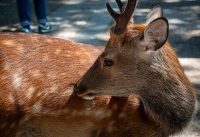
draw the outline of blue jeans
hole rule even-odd
[[[29,25],[30,25],[31,17],[31,8],[30,1],[28,0],[17,0],[18,15],[19,15],[20,22],[22,26]],[[34,5],[35,11],[38,21],[39,24],[45,24],[47,22],[46,13],[46,0],[34,0]]]

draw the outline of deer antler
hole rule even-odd
[[[126,3],[121,1],[122,0],[115,0],[119,8],[121,13],[124,11],[127,5]]]
[[[122,13],[120,14],[116,13],[111,7],[109,3],[106,3],[107,9],[109,13],[113,18],[115,20],[116,24],[113,30],[113,33],[118,35],[124,32],[125,31],[131,17],[133,13],[136,6],[137,0],[128,0],[128,3],[124,3],[120,0],[116,0],[116,2],[119,8]],[[124,8],[125,6],[123,5],[126,5],[126,8]]]

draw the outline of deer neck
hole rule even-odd
[[[155,63],[152,63],[151,67],[155,67],[148,75],[154,76],[149,81],[147,85],[141,89],[138,93],[144,105],[144,109],[147,114],[153,121],[157,121],[157,124],[168,131],[164,133],[171,133],[176,132],[182,130],[182,128],[186,126],[190,119],[187,119],[192,116],[194,112],[195,100],[194,101],[195,96],[194,92],[190,92],[194,89],[185,75],[173,51],[169,51],[172,49],[166,46],[163,48],[168,48],[168,53],[166,50],[161,50],[157,53],[161,55],[159,58],[159,65]],[[172,68],[171,66],[177,66]],[[171,57],[171,60],[168,59]]]

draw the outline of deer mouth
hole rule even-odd
[[[84,99],[87,100],[93,100],[96,96],[96,94],[90,93],[88,94],[87,94],[81,97]]]
[[[84,86],[80,88],[80,87],[77,86],[77,83],[74,87],[74,91],[77,95],[77,96],[81,97],[86,100],[93,100],[96,96],[96,94],[92,92],[85,87]]]

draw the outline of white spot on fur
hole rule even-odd
[[[65,76],[68,74],[66,73],[60,73],[60,75]]]
[[[53,85],[50,89],[49,93],[50,91],[50,93],[54,93],[58,90],[58,86],[57,85]]]
[[[42,108],[42,106],[40,102],[36,102],[32,107],[32,111],[33,113],[37,113],[41,112]]]
[[[17,48],[17,49],[19,52],[19,53],[23,54],[24,53],[24,49],[22,45],[19,45]]]
[[[45,62],[49,60],[49,58],[47,54],[45,55],[44,56],[42,60]]]
[[[27,91],[27,94],[26,95],[28,99],[31,99],[35,90],[35,88],[34,87],[30,87]]]
[[[56,93],[58,90],[58,86],[56,85],[52,85],[54,86],[44,89],[41,93],[40,91],[37,95],[37,97],[41,97],[41,96],[45,97],[49,95],[50,94]]]
[[[10,103],[14,103],[15,100],[14,99],[13,95],[10,93],[9,92],[8,99],[10,102]]]
[[[69,89],[67,89],[64,94],[68,94],[66,95],[71,94],[72,94],[73,91]]]
[[[5,62],[4,68],[5,70],[9,70],[10,68],[10,64],[6,63]]]
[[[11,47],[16,46],[15,42],[12,41],[14,40],[4,40],[0,42],[5,44],[3,45],[9,46],[7,47]]]
[[[58,55],[61,51],[61,49],[56,49],[55,54]]]
[[[44,96],[42,97],[44,97],[48,95],[49,91],[49,89],[44,89],[44,90],[38,93],[37,96],[38,97]]]
[[[54,79],[57,78],[58,75],[54,72],[50,72],[47,74],[48,78]]]
[[[81,56],[81,52],[78,51],[74,53],[79,56],[80,54]]]
[[[40,70],[36,70],[32,72],[31,72],[34,77],[38,77],[42,75],[41,74]]]
[[[7,79],[7,76],[3,76],[2,74],[1,79],[3,81]]]
[[[15,88],[18,88],[21,84],[22,78],[17,74],[19,73],[17,73],[13,75],[13,84]]]

